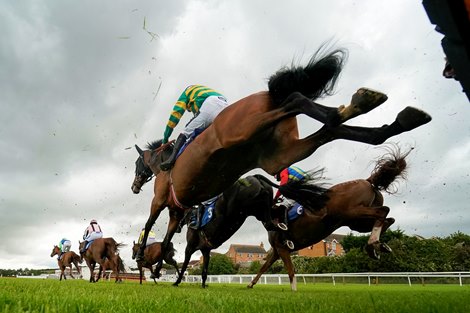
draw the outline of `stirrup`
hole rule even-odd
[[[288,230],[288,226],[284,223],[277,223],[276,226],[280,229],[284,231],[287,231]]]
[[[163,171],[168,171],[173,167],[175,162],[173,161],[170,162],[166,161],[160,164],[160,169]]]
[[[293,242],[290,240],[285,240],[284,244],[289,248],[289,249],[294,250],[295,247]]]

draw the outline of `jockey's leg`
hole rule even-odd
[[[178,137],[175,143],[171,154],[168,159],[160,164],[160,169],[163,171],[167,171],[171,169],[176,161],[176,158],[179,151],[183,146],[187,140],[189,138],[183,133],[181,133]]]

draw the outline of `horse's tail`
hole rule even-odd
[[[336,49],[330,52],[326,51],[324,43],[311,58],[306,66],[294,66],[282,68],[269,78],[268,86],[270,95],[276,105],[280,105],[288,96],[294,92],[299,92],[305,96],[313,100],[319,97],[332,94],[337,80],[347,57],[347,50],[343,49]]]
[[[391,194],[397,192],[396,188],[392,188],[395,180],[399,178],[406,179],[407,163],[405,159],[409,154],[413,148],[412,148],[406,152],[401,152],[401,151],[398,145],[394,145],[390,147],[385,147],[388,153],[379,158],[376,163],[375,167],[370,176],[367,180],[376,188],[381,191],[384,191]]]
[[[83,261],[83,259],[78,255],[74,252],[72,250],[73,255],[72,256],[72,260],[74,263],[77,262],[81,264]]]
[[[308,172],[302,180],[296,181],[291,181],[286,184],[280,186],[272,182],[262,175],[254,175],[259,179],[280,190],[281,194],[286,197],[296,201],[303,206],[312,210],[316,210],[324,207],[329,198],[327,194],[328,190],[327,188],[323,187],[324,183],[320,183],[324,169]]]
[[[119,272],[124,273],[126,272],[125,265],[122,259],[122,257],[121,259],[119,255],[118,257],[118,261],[119,265],[118,263]]]
[[[167,245],[167,250],[164,252],[166,253],[163,258],[165,260],[173,260],[173,259],[175,255],[176,251],[172,242],[169,242],[168,247]]]

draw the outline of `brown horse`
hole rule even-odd
[[[383,205],[384,200],[381,191],[393,193],[392,187],[396,178],[404,178],[406,167],[405,159],[411,150],[406,153],[400,153],[399,149],[394,150],[390,149],[389,153],[378,160],[375,168],[370,177],[366,179],[359,179],[338,184],[326,189],[323,195],[318,195],[312,199],[304,198],[294,191],[309,187],[307,182],[294,182],[288,187],[300,203],[305,200],[315,203],[318,209],[312,210],[307,203],[304,207],[303,215],[288,224],[288,231],[283,233],[270,231],[268,237],[272,248],[268,254],[266,261],[248,287],[252,288],[257,282],[262,274],[266,272],[277,259],[281,258],[288,272],[292,290],[296,290],[296,282],[293,265],[290,256],[291,251],[284,243],[286,238],[294,242],[296,251],[319,242],[341,226],[347,226],[352,230],[364,233],[372,231],[366,249],[372,258],[379,258],[378,251],[391,252],[390,248],[384,243],[379,243],[380,235],[394,223],[394,218],[387,218],[390,209]],[[285,189],[282,194],[287,194]],[[323,196],[328,196],[318,201]]]
[[[160,273],[161,267],[157,266],[153,271],[153,265],[162,260],[169,264],[174,266],[179,277],[180,273],[176,260],[174,259],[175,251],[177,251],[173,248],[173,244],[170,242],[165,255],[162,256],[161,242],[156,242],[145,247],[144,254],[144,259],[140,261],[137,261],[140,277],[140,284],[142,284],[143,272],[143,267],[150,269],[153,275],[154,282],[156,283],[155,279],[160,277]],[[138,252],[140,248],[140,244],[134,241],[132,251],[132,259],[135,259]]]
[[[90,282],[98,282],[101,276],[102,270],[106,268],[105,263],[106,260],[110,260],[111,266],[113,272],[116,276],[116,282],[120,281],[119,273],[120,271],[120,266],[122,262],[118,254],[120,246],[121,247],[125,245],[121,243],[117,243],[113,238],[100,238],[93,241],[87,250],[83,253],[81,253],[81,258],[85,260],[90,270]],[[94,274],[94,269],[97,264],[101,265],[100,266],[97,279],[95,279]],[[84,241],[79,243],[79,247],[80,251],[83,251],[84,245],[87,243]]]
[[[387,100],[386,95],[364,88],[359,89],[353,96],[349,106],[336,108],[326,107],[312,101],[323,95],[331,94],[336,80],[342,68],[345,51],[336,50],[321,57],[314,56],[306,66],[281,70],[271,77],[268,85],[269,91],[256,93],[240,100],[229,106],[220,113],[209,127],[200,134],[186,149],[177,160],[171,171],[161,172],[159,166],[171,152],[172,144],[161,145],[161,141],[150,146],[155,150],[142,151],[138,146],[139,157],[136,162],[136,174],[131,188],[134,193],[139,193],[143,184],[150,180],[152,175],[156,176],[154,187],[154,197],[151,203],[150,215],[145,225],[144,244],[147,239],[149,231],[164,208],[168,207],[170,211],[170,219],[163,243],[163,251],[171,240],[185,211],[193,205],[220,194],[242,175],[252,169],[260,168],[273,175],[292,164],[309,156],[321,146],[336,139],[352,140],[375,145],[382,143],[388,138],[413,129],[429,122],[432,118],[423,111],[410,107],[405,108],[391,125],[374,128],[340,125],[345,121],[371,110]],[[305,114],[325,124],[321,129],[303,139],[299,139],[296,116],[300,114]],[[142,246],[137,258],[144,256]]]
[[[78,263],[82,263],[82,261],[79,255],[72,251],[68,251],[67,253],[66,251],[58,261],[58,265],[60,270],[61,270],[60,281],[62,280],[62,276],[65,280],[66,279],[65,270],[68,266],[70,270],[69,272],[71,277],[74,278],[74,277],[72,273],[72,264],[74,264],[76,269],[80,276],[81,278],[81,270],[78,265]],[[53,248],[50,256],[52,257],[56,255],[58,255],[59,256],[61,252],[59,247],[55,245]]]
[[[107,276],[109,279],[110,275],[106,276],[108,270],[113,270],[113,267],[114,265],[112,260],[106,258],[103,264],[103,267],[98,271],[102,273],[101,276],[101,278],[105,279]],[[118,258],[118,263],[119,271],[122,273],[126,272],[125,271],[125,267],[123,262],[119,255]],[[97,273],[96,278],[98,275]]]

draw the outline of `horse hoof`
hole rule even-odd
[[[386,244],[385,243],[381,243],[380,246],[380,251],[386,253],[392,253],[392,249]]]
[[[343,121],[368,112],[385,102],[388,98],[384,93],[367,88],[363,87],[356,91],[352,96],[350,105],[341,110],[339,109],[340,114]]]
[[[369,257],[373,259],[378,260],[380,259],[380,255],[378,254],[376,248],[375,250],[374,244],[368,244],[365,249]]]
[[[284,231],[287,231],[288,229],[287,225],[284,223],[278,223],[276,226],[280,229]]]
[[[400,124],[404,131],[408,131],[423,125],[431,121],[432,119],[430,115],[423,111],[413,107],[407,107],[397,115],[396,121]]]

